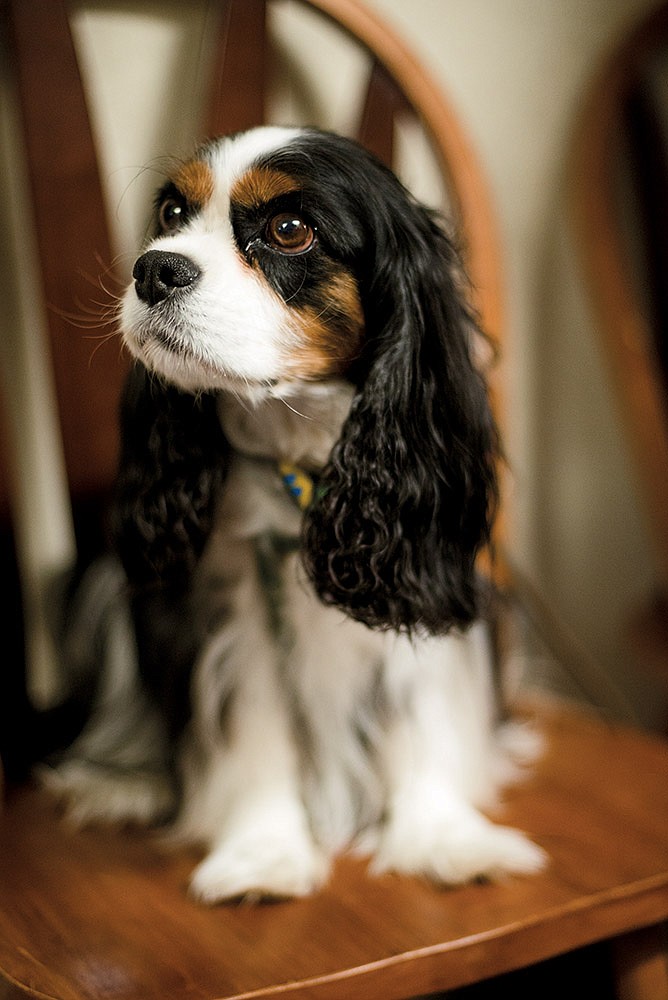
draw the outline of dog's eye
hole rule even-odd
[[[285,254],[300,254],[310,249],[315,240],[315,229],[299,216],[293,213],[284,212],[275,216],[269,221],[266,234],[268,243],[277,250]]]
[[[171,196],[164,199],[159,206],[158,215],[158,220],[161,231],[166,234],[174,232],[181,228],[186,220],[186,206],[184,201],[175,197]]]

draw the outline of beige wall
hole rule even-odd
[[[653,569],[633,473],[593,333],[568,226],[567,160],[570,136],[583,90],[597,61],[624,28],[656,4],[652,0],[366,0],[389,19],[442,82],[466,124],[489,181],[498,214],[506,273],[510,333],[506,350],[510,406],[507,439],[514,475],[513,545],[518,558],[589,649],[630,690],[646,718],[653,715],[655,700],[627,670],[620,643],[620,624],[631,607],[651,589]],[[82,4],[75,23],[77,40],[91,89],[117,246],[128,265],[143,236],[147,206],[167,156],[186,152],[195,136],[195,111],[200,85],[200,57],[207,34],[206,4],[145,0],[134,5],[112,0]],[[278,119],[317,120],[330,127],[344,129],[350,124],[350,94],[364,70],[356,54],[342,54],[335,44],[314,62],[308,52],[330,41],[314,36],[311,21],[297,20],[289,2],[276,27],[283,48],[293,53],[316,96],[304,107],[297,77],[283,81],[274,111]],[[429,197],[430,182],[408,150],[406,172],[422,196]]]

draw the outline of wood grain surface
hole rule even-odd
[[[169,853],[149,834],[104,829],[71,831],[43,793],[27,788],[11,795],[0,823],[0,998],[10,1000],[38,995],[70,1000],[113,997],[123,1000],[149,1000],[260,997],[391,1000],[459,986],[594,942],[657,924],[668,916],[668,751],[662,742],[576,714],[552,714],[544,720],[549,749],[533,776],[509,795],[499,817],[528,831],[551,854],[551,867],[542,876],[445,890],[406,877],[369,878],[362,860],[342,858],[328,887],[310,899],[261,905],[229,905],[208,909],[189,898],[186,884],[196,856],[183,852]]]

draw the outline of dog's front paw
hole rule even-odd
[[[425,877],[440,884],[457,885],[479,879],[497,880],[506,876],[536,874],[546,866],[547,858],[545,852],[517,830],[493,824],[481,815],[474,813],[466,817],[433,824],[427,823],[400,828],[400,824],[392,824],[382,832],[372,863],[372,870],[377,873],[388,871]]]
[[[227,839],[206,858],[195,870],[191,883],[191,892],[201,901],[210,904],[240,898],[247,900],[282,899],[309,895],[322,885],[328,874],[328,861],[312,842],[269,834],[254,834]]]

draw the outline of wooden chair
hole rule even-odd
[[[668,216],[666,208],[666,184],[668,180],[668,101],[665,96],[668,77],[668,4],[663,3],[621,40],[595,75],[583,105],[573,145],[572,171],[573,215],[576,235],[601,347],[608,364],[637,473],[655,557],[657,580],[656,591],[629,621],[630,650],[637,663],[646,665],[668,685],[668,301],[666,297],[666,268],[668,264]]]
[[[185,890],[193,854],[164,852],[150,835],[133,831],[69,830],[49,799],[30,784],[9,790],[0,823],[0,1000],[47,996],[61,1000],[171,1000],[263,997],[398,1000],[479,983],[601,942],[623,997],[650,1000],[668,995],[662,924],[668,916],[668,751],[662,742],[579,711],[546,706],[536,715],[548,741],[545,757],[527,782],[510,792],[497,817],[526,830],[550,852],[551,866],[542,876],[444,891],[405,877],[368,878],[362,861],[342,858],[329,885],[313,898],[264,906],[204,908],[189,899]],[[14,63],[19,80],[43,267],[47,299],[68,312],[79,263],[70,258],[71,242],[92,268],[103,234],[82,245],[104,215],[89,131],[81,124],[77,148],[61,148],[56,136],[63,114],[80,111],[79,80],[63,4],[53,0],[15,0],[7,5],[14,41]],[[310,0],[309,5],[351,32],[374,54],[361,136],[383,156],[391,158],[393,114],[414,109],[431,136],[465,232],[468,260],[485,324],[498,337],[502,328],[499,258],[485,185],[457,120],[434,84],[396,36],[354,0]],[[115,441],[100,442],[91,427],[112,426],[115,395],[123,373],[115,370],[104,398],[89,400],[97,391],[88,378],[88,349],[74,343],[53,312],[52,344],[61,411],[73,391],[77,413],[62,418],[72,493],[104,491],[112,474]],[[226,102],[213,101],[216,112],[210,122],[219,132],[263,120],[263,102],[232,104],[241,71],[252,81],[263,80],[265,3],[255,0],[229,0],[219,49],[234,60],[216,74]],[[71,189],[94,205],[76,228],[66,204]],[[80,431],[87,433],[86,460],[79,464],[76,441]],[[605,972],[600,968],[596,994],[602,997]],[[39,179],[45,163],[50,182]]]

